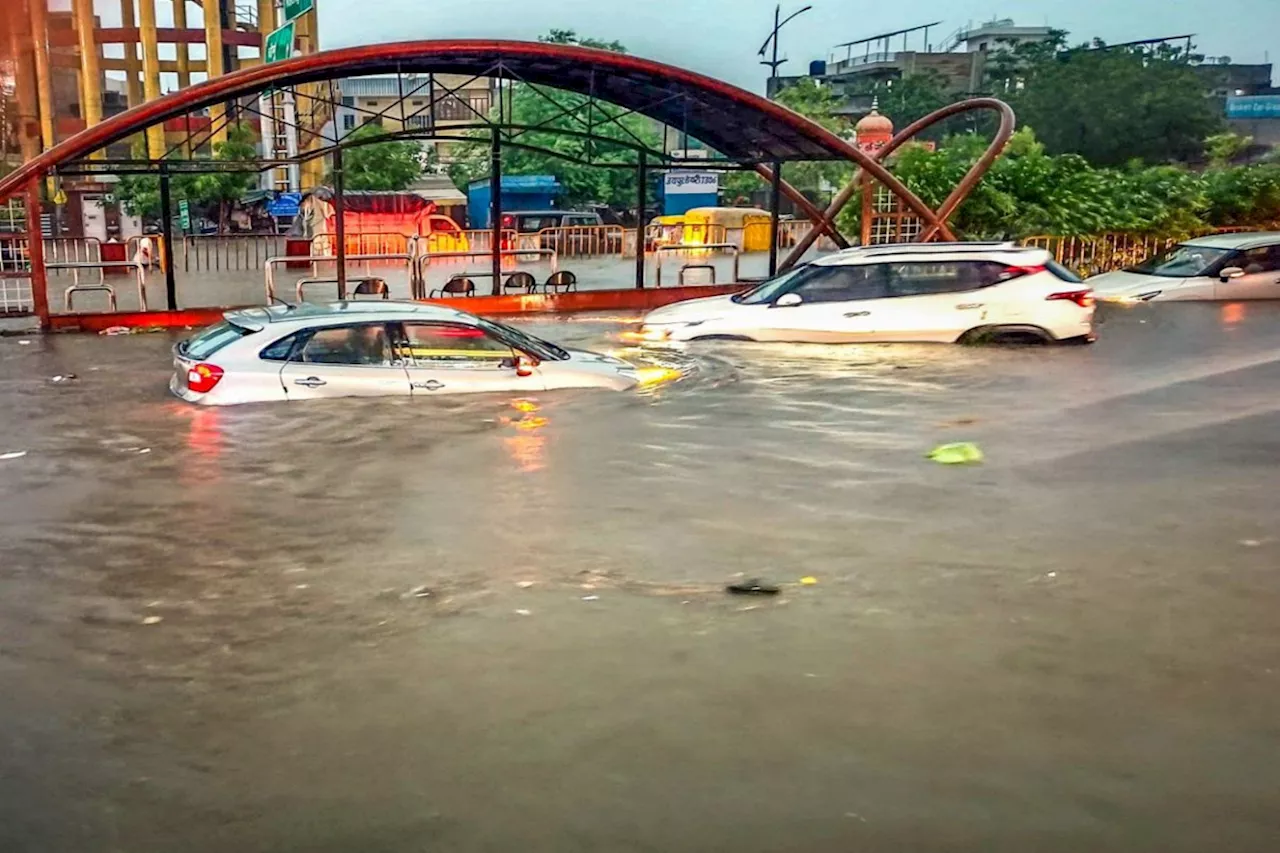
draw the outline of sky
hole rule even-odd
[[[321,48],[400,40],[461,37],[533,39],[552,28],[576,30],[582,36],[621,41],[633,53],[714,76],[756,91],[762,91],[769,70],[758,64],[757,52],[773,26],[774,0],[430,0],[318,0]],[[813,9],[790,22],[782,31],[781,51],[791,59],[780,74],[805,74],[810,60],[825,58],[835,44],[939,20],[943,23],[930,33],[931,40],[994,18],[1012,18],[1019,25],[1048,25],[1069,31],[1072,42],[1099,37],[1111,43],[1194,33],[1199,51],[1211,56],[1230,55],[1235,62],[1280,64],[1280,0],[1024,0],[1002,4],[985,0],[916,0],[910,4],[844,0],[784,0],[783,17],[811,2]]]
[[[622,42],[632,53],[698,71],[761,92],[768,73],[756,53],[772,28],[774,0],[417,0],[318,0],[322,49],[389,41],[459,37],[534,39],[552,29],[575,29],[579,35]],[[783,17],[811,2],[813,9],[790,22],[782,31],[781,52],[792,60],[781,68],[780,74],[804,74],[810,60],[826,58],[835,44],[939,20],[929,39],[940,41],[957,29],[997,18],[1011,18],[1019,25],[1048,25],[1069,31],[1073,43],[1099,37],[1111,43],[1195,33],[1198,51],[1211,56],[1227,56],[1240,63],[1280,63],[1280,0],[1024,0],[1001,4],[987,0],[916,0],[912,4],[843,0],[785,0]],[[94,0],[104,26],[119,26],[119,0]],[[157,2],[159,26],[171,26],[170,2]],[[190,26],[200,26],[200,7],[189,7]],[[70,0],[53,0],[51,7],[70,8]],[[203,58],[203,46],[192,47],[192,58]],[[172,47],[162,47],[162,59],[172,58]],[[908,46],[920,49],[917,35]],[[120,55],[117,49],[107,48],[107,55]]]

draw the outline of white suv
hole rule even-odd
[[[1046,251],[1007,243],[935,243],[860,247],[833,254],[796,268],[743,293],[675,303],[652,311],[644,319],[640,338],[650,344],[715,339],[827,343],[886,342],[1085,342],[1094,340],[1094,301],[1090,289],[1078,276],[1053,260]]]

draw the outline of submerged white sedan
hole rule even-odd
[[[1280,232],[1243,232],[1203,236],[1185,241],[1131,268],[1101,274],[1087,280],[1100,300],[1124,303],[1160,301],[1176,301],[1280,299]]]
[[[274,306],[226,312],[224,320],[175,345],[171,391],[186,401],[204,405],[227,405],[253,402],[363,396],[433,396],[460,393],[497,392],[530,393],[565,388],[598,388],[625,390],[663,378],[647,374],[660,368],[641,368],[611,356],[563,348],[511,327],[446,307],[423,304],[368,301]]]

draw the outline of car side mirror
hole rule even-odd
[[[774,307],[792,307],[797,306],[803,303],[802,297],[796,293],[786,293],[776,299],[773,303]]]
[[[1238,278],[1245,275],[1245,270],[1239,267],[1231,266],[1221,270],[1219,275],[1220,279],[1224,283],[1232,279]]]
[[[540,361],[536,357],[522,353],[518,353],[508,363],[515,370],[517,377],[528,377],[534,375],[535,369],[540,365]]]

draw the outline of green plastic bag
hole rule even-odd
[[[960,442],[940,445],[927,454],[927,458],[939,463],[948,465],[981,463],[984,458],[982,451],[976,444],[969,442]]]

